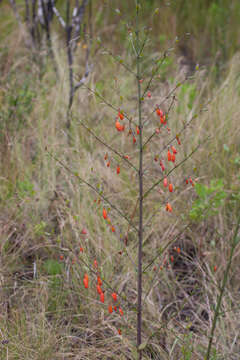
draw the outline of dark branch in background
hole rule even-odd
[[[44,27],[46,34],[47,43],[47,47],[49,52],[49,54],[52,60],[54,65],[54,69],[57,74],[57,68],[56,64],[53,50],[52,46],[52,42],[50,30],[50,23],[53,17],[53,12],[52,8],[51,1],[46,0],[48,1],[45,3],[44,4],[44,0],[40,0],[39,9],[41,11],[42,15],[42,20],[43,22],[42,26]]]
[[[54,6],[53,11],[58,14],[57,16],[61,25],[65,28],[66,35],[67,57],[68,61],[69,79],[69,85],[70,85],[68,106],[67,113],[67,128],[70,128],[71,124],[71,110],[75,93],[80,86],[85,82],[90,72],[88,63],[88,59],[89,49],[87,50],[86,61],[86,65],[85,72],[83,76],[80,81],[76,84],[74,84],[74,74],[73,70],[74,58],[74,52],[77,46],[77,41],[79,38],[85,10],[88,0],[83,0],[81,6],[79,4],[79,0],[76,0],[75,6],[73,10],[72,19],[70,19],[70,0],[67,0],[66,17],[66,25],[58,12]]]

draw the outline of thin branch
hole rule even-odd
[[[156,182],[144,193],[143,197],[146,198],[149,194],[164,178],[168,176],[180,166],[185,162],[197,151],[199,147],[205,143],[205,142],[209,140],[210,136],[209,136],[201,143],[199,143],[197,147],[185,158],[179,163],[172,168],[169,172],[162,177],[161,178],[161,179]]]
[[[94,132],[81,121],[79,121],[80,125],[82,125],[91,135],[95,137],[96,141],[97,140],[112,152],[114,153],[121,158],[131,167],[137,172],[138,172],[138,170],[125,156],[109,145],[103,140],[98,137]]]
[[[50,157],[54,159],[57,162],[68,172],[90,188],[95,192],[97,193],[100,198],[101,198],[113,209],[124,219],[125,219],[128,224],[137,232],[138,230],[134,224],[129,220],[127,216],[123,213],[108,199],[103,195],[102,194],[101,192],[88,182],[79,176],[79,174],[73,171],[66,165],[60,160],[57,158],[51,153],[46,149],[46,150]]]
[[[106,105],[112,109],[117,112],[120,110],[106,100],[104,97],[97,92],[90,88],[86,85],[85,84],[82,86],[89,90],[89,92],[93,93],[96,96],[103,101]],[[124,117],[129,121],[129,125],[131,129],[131,123],[134,123],[132,124],[137,125],[127,114],[123,112]]]

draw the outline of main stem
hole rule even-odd
[[[141,344],[142,340],[142,282],[142,254],[143,232],[143,151],[142,122],[141,109],[142,105],[141,94],[141,85],[140,81],[141,77],[140,68],[140,55],[139,32],[139,26],[138,22],[139,12],[139,1],[137,0],[136,29],[137,51],[137,59],[136,57],[137,65],[137,72],[138,94],[138,124],[140,133],[139,134],[139,171],[138,175],[139,179],[139,219],[138,242],[138,272],[137,276],[138,280],[137,293],[137,339],[138,359],[141,360],[142,358],[142,351],[138,348]]]

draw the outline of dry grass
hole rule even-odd
[[[136,221],[135,207],[137,194],[136,172],[121,161],[121,173],[117,176],[116,169],[119,159],[113,154],[111,158],[111,167],[107,168],[104,159],[106,149],[79,124],[82,120],[101,138],[120,152],[131,155],[132,162],[137,166],[136,152],[130,136],[116,134],[114,127],[116,113],[83,88],[78,91],[74,103],[70,146],[65,128],[68,87],[65,57],[56,38],[54,48],[60,76],[57,82],[50,63],[40,79],[36,66],[25,53],[24,61],[17,56],[23,52],[20,39],[16,46],[10,45],[6,57],[8,66],[4,66],[5,85],[1,82],[1,111],[8,115],[10,92],[19,90],[27,83],[33,105],[31,110],[14,108],[15,114],[11,119],[12,128],[7,121],[1,131],[1,168],[0,189],[1,199],[0,236],[1,250],[0,269],[1,293],[0,297],[1,313],[0,331],[1,339],[1,359],[136,359],[136,235],[112,208],[108,210],[117,233],[112,233],[102,218],[103,201],[98,205],[98,197],[47,154],[46,149],[106,195],[122,212],[133,214],[133,221]],[[165,136],[161,135],[149,145],[146,154],[146,189],[161,175],[160,168],[153,160],[158,146],[162,148],[171,137],[195,112],[199,114],[182,135],[178,162],[209,134],[211,138],[185,163],[171,177],[174,186],[173,215],[166,214],[165,205],[169,195],[155,191],[146,199],[144,213],[146,224],[144,238],[144,263],[148,264],[159,252],[159,256],[144,274],[143,340],[148,341],[144,351],[144,359],[204,359],[219,286],[229,253],[229,246],[236,214],[239,209],[239,136],[239,53],[228,64],[228,72],[224,80],[214,87],[204,73],[196,74],[190,85],[177,89],[178,101],[168,117],[172,133]],[[231,275],[225,295],[216,332],[212,359],[239,359],[239,353],[239,247],[237,247]],[[99,51],[88,85],[93,89],[100,89],[106,99],[136,118],[136,94],[134,82],[125,70]],[[196,196],[194,189],[183,182],[191,174],[196,181],[210,186],[211,179],[222,179],[227,198],[217,213],[200,222],[189,221],[189,214]],[[95,275],[90,273],[94,259],[98,261],[101,277],[122,295],[121,303],[124,313],[123,318],[117,314],[108,315],[107,308],[111,290],[104,284],[106,302],[103,306],[96,296]],[[151,98],[143,107],[147,115],[175,83],[157,81],[154,85]],[[150,135],[157,125],[156,116],[152,113],[146,134]],[[81,280],[85,272],[89,272],[90,286],[86,291]],[[211,99],[206,112],[201,110],[201,105],[207,98]],[[23,125],[16,131],[21,115],[24,120]],[[191,110],[188,106],[191,96],[195,99]],[[126,61],[130,63],[130,53],[125,49]],[[126,249],[123,240],[128,232],[128,244]],[[177,69],[175,82],[183,75]],[[87,235],[80,235],[83,228],[87,228]],[[13,44],[12,33],[8,38],[9,44]],[[181,247],[180,255],[173,247]],[[164,190],[161,184],[157,190]],[[58,260],[61,254],[65,260]],[[80,254],[79,247],[85,248]]]

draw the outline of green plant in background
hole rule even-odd
[[[225,198],[226,198],[227,194],[224,190],[223,179],[217,180],[211,180],[210,184],[209,186],[199,183],[195,185],[195,190],[197,195],[197,199],[193,202],[192,207],[189,213],[190,219],[194,221],[201,221],[209,217],[218,213],[221,206],[223,206]]]

